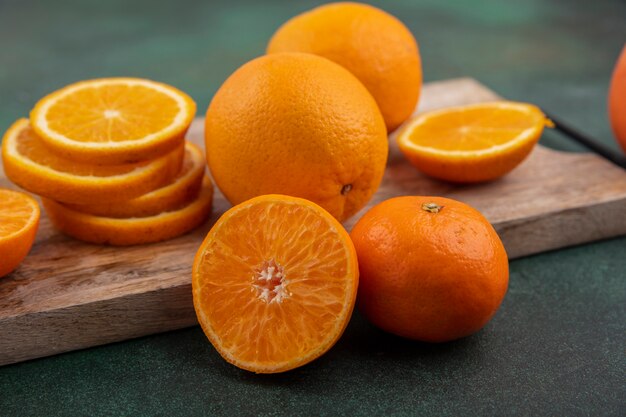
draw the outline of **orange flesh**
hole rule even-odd
[[[162,130],[169,126],[180,110],[178,103],[172,98],[162,93],[140,85],[128,85],[118,84],[98,87],[90,87],[76,91],[60,99],[50,107],[46,116],[50,129],[59,132],[79,142],[113,142],[139,139]]]
[[[209,338],[226,359],[243,368],[263,372],[279,371],[281,367],[291,368],[310,361],[332,346],[347,324],[354,302],[358,273],[352,245],[339,224],[326,213],[327,218],[308,205],[266,200],[243,208],[230,215],[226,214],[208,235],[197,256],[194,268],[194,297],[199,319]],[[295,366],[287,365],[299,361]]]
[[[21,195],[15,192],[0,190],[0,199],[2,200],[0,206],[0,239],[11,235],[21,230],[32,221],[31,217],[32,217],[34,209],[33,205]]]
[[[6,189],[0,189],[0,279],[15,270],[26,256],[33,244],[39,223],[40,213],[38,203],[31,197],[26,194]]]
[[[410,139],[416,145],[450,151],[460,150],[467,151],[486,149],[509,142],[517,137],[521,132],[534,127],[542,123],[541,112],[535,117],[529,117],[529,113],[508,109],[500,109],[496,108],[490,109],[473,109],[469,108],[449,112],[429,118],[427,123],[416,127],[412,132]]]
[[[19,132],[17,139],[17,149],[20,154],[37,163],[51,168],[57,171],[83,176],[91,175],[104,177],[125,174],[130,172],[139,167],[148,163],[150,161],[138,163],[118,165],[96,165],[78,162],[65,158],[54,153],[43,142],[35,133],[30,126],[29,126]]]

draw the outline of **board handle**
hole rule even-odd
[[[599,141],[575,129],[561,120],[553,116],[552,114],[542,110],[546,116],[552,121],[556,130],[566,137],[583,146],[625,170],[626,170],[626,157],[620,153],[614,151],[610,148]]]

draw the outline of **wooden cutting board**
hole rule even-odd
[[[124,248],[90,245],[65,237],[54,230],[44,214],[32,252],[17,270],[0,281],[0,365],[6,364],[189,326],[196,324],[190,287],[191,265],[195,252],[213,222],[230,206],[218,191],[215,198],[212,219],[201,228],[185,236],[162,243]],[[505,178],[491,183],[471,186],[458,186],[426,178],[405,161],[392,140],[388,168],[380,189],[367,207],[396,195],[443,195],[466,202],[481,210],[497,229],[511,258],[620,235],[626,234],[626,171],[592,154],[566,154],[538,146],[521,166]],[[425,85],[419,111],[498,99],[497,95],[474,80],[465,78],[433,83]],[[188,136],[197,143],[202,143],[202,120],[196,120]],[[349,230],[363,211],[344,224]],[[0,187],[13,187],[6,179],[0,176]]]

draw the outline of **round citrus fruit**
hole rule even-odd
[[[379,106],[389,131],[394,130],[413,113],[419,98],[422,80],[421,63],[417,44],[412,34],[398,19],[375,7],[357,3],[333,3],[316,8],[293,18],[281,26],[273,36],[267,48],[268,53],[285,52],[304,52],[323,56],[345,67],[357,77],[372,94]]]
[[[379,186],[386,164],[388,144],[384,123],[374,100],[360,82],[344,68],[324,58],[309,54],[287,53],[263,56],[247,63],[232,74],[216,93],[206,113],[205,138],[208,165],[216,184],[233,205],[259,195],[276,193],[306,198],[320,205],[341,221],[355,213],[364,206]]]
[[[504,298],[508,284],[508,260],[504,247],[495,230],[479,212],[467,205],[447,198],[407,196],[389,199],[373,207],[355,225],[351,234],[359,259],[360,281],[358,301],[360,311],[374,324],[384,330],[403,337],[430,342],[444,342],[467,336],[481,329],[493,316]]]
[[[0,277],[3,277],[16,269],[26,256],[32,247],[38,227],[40,216],[40,211],[38,203],[30,196],[20,192],[0,188]]]
[[[196,105],[188,95],[168,85],[144,79],[130,78],[104,78],[84,81],[72,84],[50,94],[39,101],[30,114],[31,124],[36,133],[56,152],[72,160],[100,164],[119,164],[157,158],[182,144],[186,132],[195,114]]]
[[[397,139],[400,149],[411,163],[419,170],[432,177],[458,183],[469,183],[493,180],[502,176],[514,169],[528,156],[540,138],[544,127],[551,124],[538,107],[529,104],[503,101],[497,102],[476,104],[433,111],[421,115],[409,121],[399,133]]]
[[[612,126],[615,136],[622,149],[626,152],[626,46],[625,46],[615,67],[610,87],[609,98],[609,113]]]
[[[198,250],[193,267],[192,283],[194,304],[198,319],[207,337],[225,360],[240,368],[259,373],[273,373],[287,371],[312,361],[330,349],[342,334],[350,318],[354,306],[358,283],[358,268],[356,255],[350,237],[340,223],[318,205],[303,199],[279,195],[266,195],[254,198],[230,209],[215,224]]]

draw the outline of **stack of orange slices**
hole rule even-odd
[[[87,242],[103,244],[128,245],[161,241],[187,232],[204,222],[210,212],[213,192],[211,181],[205,174],[205,163],[202,151],[184,138],[195,114],[196,105],[188,95],[170,86],[149,80],[132,78],[106,78],[80,82],[65,87],[41,99],[31,112],[30,119],[17,120],[3,136],[2,157],[7,177],[21,187],[42,197],[43,204],[52,223],[64,233]]]

